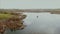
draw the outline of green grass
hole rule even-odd
[[[0,19],[7,19],[13,16],[14,15],[8,14],[0,14]]]

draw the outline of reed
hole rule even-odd
[[[25,17],[27,16],[21,13],[11,12],[7,12],[3,11],[5,12],[0,12],[0,33],[3,34],[5,34],[3,33],[7,30],[5,29],[9,29],[11,31],[21,30],[24,29],[23,19],[27,18]],[[4,27],[4,25],[5,25],[5,26]]]

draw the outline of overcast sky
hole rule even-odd
[[[60,0],[0,0],[0,8],[9,9],[50,9],[53,8],[51,9],[60,8]]]

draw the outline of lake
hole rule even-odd
[[[26,19],[24,19],[24,24],[27,25],[25,28],[26,29],[20,30],[13,32],[8,31],[8,33],[6,34],[60,34],[60,15],[59,14],[55,14],[45,13],[23,13],[27,15]]]

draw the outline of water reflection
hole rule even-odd
[[[60,34],[60,33],[55,31],[59,31],[56,29],[60,28],[60,15],[47,13],[24,13],[28,16],[27,17],[24,21],[24,24],[28,26],[27,27],[26,26],[24,30],[20,30],[13,32],[8,31],[8,34]],[[38,15],[38,19],[37,17]],[[60,32],[60,29],[59,30]]]

